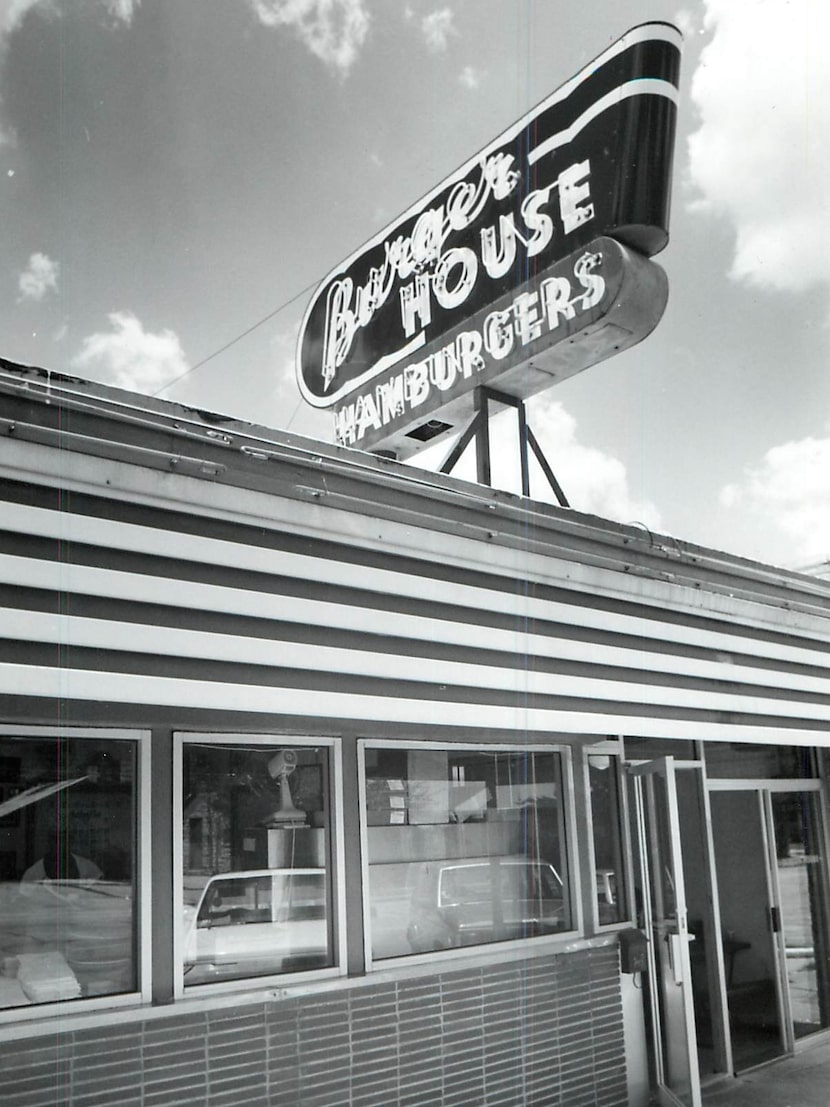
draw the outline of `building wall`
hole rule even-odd
[[[500,520],[487,503],[462,506],[446,531],[404,485],[392,520],[341,508],[338,492],[322,490],[310,503],[288,498],[285,484],[268,495],[27,446],[7,451],[32,478],[3,479],[2,607],[13,636],[0,643],[0,689],[27,698],[61,696],[75,714],[80,704],[117,703],[178,710],[248,711],[292,720],[310,713],[320,720],[420,729],[436,726],[514,733],[632,734],[705,740],[730,740],[811,743],[825,731],[830,703],[826,682],[830,639],[823,595],[792,595],[748,597],[748,584],[709,569],[711,588],[693,560],[672,572],[647,575],[635,559],[602,566],[598,553],[528,517],[519,547],[506,518],[504,535],[497,528]],[[306,488],[292,472],[294,496]],[[359,508],[371,511],[365,488]]]
[[[421,970],[363,977],[357,761],[358,738],[571,745],[622,734],[647,738],[818,744],[830,718],[830,587],[674,543],[644,533],[297,440],[217,427],[157,406],[144,410],[66,388],[61,400],[12,391],[0,427],[6,436],[0,463],[0,688],[5,723],[136,728],[151,732],[152,784],[140,802],[152,814],[152,996],[158,1006],[34,1023],[0,1047],[5,1105],[114,1103],[357,1104],[623,1104],[626,1090],[619,970],[613,938],[596,938],[590,922],[588,824],[580,772],[575,791],[582,898],[577,940],[542,957],[528,953],[465,969],[439,957]],[[343,747],[344,872],[349,979],[309,988],[303,996],[271,987],[243,1006],[230,993],[172,1006],[172,858],[172,733],[194,731],[329,736]]]
[[[231,1001],[212,1009],[87,1030],[73,1030],[0,1046],[0,1082],[4,1107],[54,1107],[59,1104],[135,1107],[221,1107],[469,1107],[486,1104],[495,1107],[622,1107],[628,1103],[617,949],[612,945],[576,953],[469,970],[451,971],[340,990],[308,1000],[295,998],[235,1007]]]

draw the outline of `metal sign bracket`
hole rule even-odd
[[[472,439],[476,439],[477,483],[492,487],[491,472],[491,456],[489,426],[491,403],[516,408],[518,421],[518,438],[522,496],[530,496],[529,463],[528,449],[532,450],[561,507],[570,507],[568,501],[526,419],[525,403],[522,399],[479,384],[474,391],[474,416],[441,465],[440,473],[450,474]]]

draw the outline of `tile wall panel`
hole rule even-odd
[[[423,978],[357,987],[348,991],[241,1007],[218,1004],[212,1011],[74,1032],[65,1026],[59,1035],[0,1045],[0,1081],[3,1107],[207,1107],[523,1107],[625,1107],[626,1082],[617,949],[611,946],[481,969],[447,971]]]

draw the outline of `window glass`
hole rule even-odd
[[[183,965],[185,986],[327,967],[334,963],[329,865],[328,750],[312,747],[245,742],[245,746],[190,741],[184,745],[182,769]]]
[[[0,734],[0,1009],[130,992],[137,990],[135,886],[136,856],[136,743],[126,740],[62,736],[42,737]]]
[[[629,761],[650,761],[661,757],[670,756],[680,760],[697,760],[697,753],[695,743],[690,740],[649,738],[641,738],[625,736],[624,741],[625,758]]]
[[[623,883],[623,853],[619,774],[619,757],[598,754],[588,756],[588,771],[596,881],[596,918],[599,925],[606,925],[625,921],[627,914]]]
[[[529,938],[571,929],[572,923],[567,867],[560,754],[549,752],[486,752],[458,750],[366,748],[365,755],[370,927],[373,960],[520,938]]]
[[[704,747],[707,776],[715,778],[766,779],[786,779],[811,778],[816,775],[815,758],[812,750],[806,747],[794,747],[753,743],[729,743],[707,742]]]

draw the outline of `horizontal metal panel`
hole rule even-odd
[[[785,717],[794,722],[809,720],[826,721],[830,712],[827,695],[818,703],[773,698],[748,691],[719,692],[715,689],[686,689],[670,685],[603,679],[594,677],[450,662],[357,650],[341,650],[322,645],[229,639],[238,648],[221,661],[246,665],[245,687],[291,683],[291,670],[315,675],[314,683],[297,678],[299,686],[317,696],[320,686],[331,685],[341,676],[353,677],[355,692],[378,696],[415,694],[444,703],[467,699],[480,689],[481,700],[491,706],[500,696],[519,695],[537,699],[552,697],[563,700],[610,704],[611,711],[622,704],[661,706],[697,712],[725,712]],[[212,662],[215,651],[215,638],[195,632],[132,627],[134,642],[127,641],[117,623],[66,618],[34,612],[0,611],[3,638],[36,641],[58,646],[65,652],[73,649],[122,650],[133,644],[132,654],[155,659],[157,676],[183,668],[183,658]],[[132,675],[129,658],[115,660],[104,655],[95,657],[94,668],[111,670],[114,675]],[[206,664],[202,672],[177,675],[205,683],[233,679]],[[69,654],[58,668],[60,672],[83,669]],[[391,682],[392,688],[374,687],[374,682]]]
[[[104,505],[103,488],[118,512],[138,505],[173,508],[183,516],[197,516],[302,534],[338,535],[341,542],[364,549],[402,552],[510,573],[518,555],[528,580],[546,580],[551,560],[558,562],[561,587],[629,599],[646,607],[702,613],[742,624],[827,639],[828,586],[803,575],[754,563],[647,531],[508,495],[441,476],[385,464],[373,458],[249,426],[234,425],[233,438],[251,442],[260,461],[236,459],[241,468],[228,485],[171,472],[149,472],[127,446],[118,454],[131,465],[82,454],[88,439],[63,442],[56,425],[47,437],[54,445],[47,448],[25,440],[24,423],[17,422],[15,436],[5,441],[0,473],[18,482],[23,474],[31,485],[94,496]],[[148,420],[123,404],[117,407],[119,422],[141,424],[143,434],[163,421],[166,429],[155,437],[171,462],[169,432],[192,443],[195,435],[221,464],[228,461],[228,451],[216,447],[217,431],[181,408],[174,419],[155,410]],[[97,398],[80,400],[76,419],[99,418],[105,405]],[[57,424],[52,381],[47,395],[52,405],[41,412]],[[59,390],[63,403],[76,404],[76,388]],[[24,385],[27,405],[32,397],[30,380]],[[114,423],[103,424],[113,434]]]
[[[424,643],[440,643],[467,649],[501,650],[516,657],[516,667],[531,668],[533,657],[582,663],[598,670],[603,666],[632,670],[639,685],[651,687],[650,674],[702,679],[729,684],[776,688],[814,696],[826,694],[826,681],[811,675],[687,657],[646,651],[645,645],[635,650],[605,644],[466,624],[455,621],[246,590],[7,555],[0,555],[0,578],[15,586],[112,599],[114,605],[124,601],[190,609],[205,613],[206,632],[201,633],[164,626],[156,633],[148,626],[131,622],[113,625],[104,620],[71,620],[78,628],[72,641],[102,648],[144,650],[163,656],[168,654],[263,663],[263,654],[274,653],[266,638],[238,639],[231,635],[210,635],[209,629],[221,615],[236,615],[329,628],[334,627],[365,635],[398,637]],[[35,641],[68,641],[69,627],[57,624],[51,632],[42,613],[30,613]],[[5,623],[7,636],[26,637],[27,614],[10,609]],[[389,657],[380,657],[380,668],[362,670],[387,676]],[[409,656],[400,663],[414,672],[418,660]],[[473,677],[455,682],[478,684]],[[815,663],[823,655],[809,655]],[[302,647],[292,642],[291,651]],[[304,664],[323,666],[311,660]],[[355,671],[347,666],[338,671]]]
[[[171,669],[179,657],[216,660],[219,647],[219,660],[262,667],[261,683],[268,683],[268,666],[304,670],[396,682],[401,685],[413,682],[426,684],[423,695],[430,697],[430,688],[438,685],[574,699],[669,706],[691,709],[787,716],[795,720],[826,720],[830,714],[830,700],[816,703],[768,698],[756,694],[697,689],[533,671],[531,666],[524,668],[504,668],[362,650],[333,648],[320,644],[288,643],[205,634],[174,628],[160,628],[106,621],[0,609],[0,626],[8,627],[23,640],[72,647],[137,652],[170,659]]]
[[[611,703],[606,711],[549,709],[448,700],[408,699],[394,695],[372,696],[344,692],[241,684],[42,667],[5,663],[0,665],[0,694],[176,708],[194,708],[288,715],[312,715],[318,719],[378,721],[390,726],[399,723],[427,726],[480,728],[488,731],[503,730],[519,734],[546,736],[551,733],[604,734],[630,733],[645,737],[764,742],[812,746],[826,725],[823,719],[814,727],[785,724],[779,715],[749,720],[744,712],[740,722],[664,716],[629,711],[614,713]]]
[[[680,623],[586,607],[575,603],[562,603],[526,595],[517,586],[523,575],[511,576],[505,591],[340,561],[170,531],[9,503],[3,505],[10,525],[24,533],[121,550],[203,564],[327,583],[383,595],[398,596],[481,611],[502,613],[521,620],[552,622],[723,652],[774,658],[790,664],[830,667],[830,652],[804,648],[795,636],[793,644],[747,636],[719,629],[706,630]],[[62,565],[64,572],[74,567]]]

